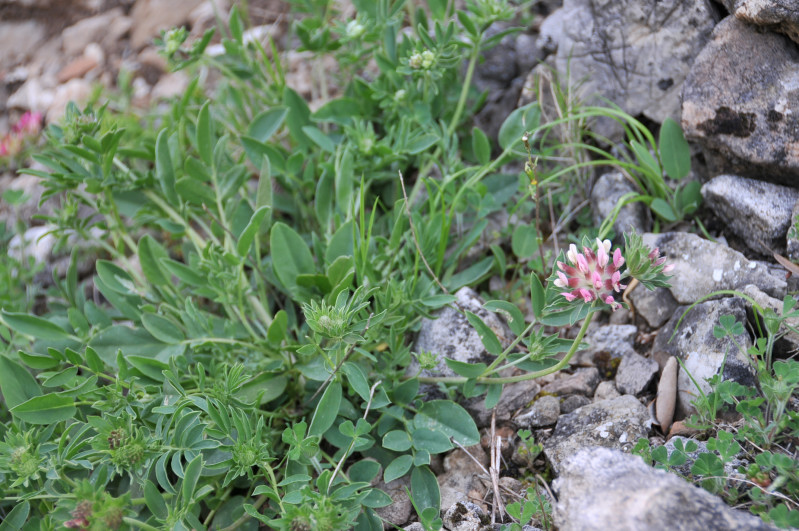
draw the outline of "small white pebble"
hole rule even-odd
[[[755,269],[757,267],[757,263],[755,262],[750,262],[747,267],[749,268],[747,269]]]
[[[723,274],[723,270],[721,269],[714,269],[712,277],[715,282],[720,282],[722,279]]]
[[[736,260],[733,267],[733,270],[736,271],[740,270],[741,264],[740,266],[740,261]]]
[[[619,438],[619,442],[622,443],[623,443],[627,442],[628,438],[627,433],[625,432],[623,432]]]

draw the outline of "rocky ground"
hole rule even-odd
[[[717,290],[739,290],[764,307],[780,309],[785,295],[797,291],[796,282],[774,258],[775,253],[799,259],[799,241],[787,237],[799,208],[799,7],[775,0],[724,0],[720,3],[687,0],[647,1],[567,0],[542,6],[543,22],[492,51],[481,66],[477,82],[490,91],[486,109],[477,117],[483,129],[495,132],[513,106],[531,101],[534,75],[549,67],[582,81],[582,93],[610,99],[629,113],[656,124],[669,117],[678,120],[695,149],[693,178],[701,181],[710,240],[679,229],[654,235],[650,215],[640,204],[625,207],[616,223],[617,231],[634,228],[674,263],[674,287],[650,292],[641,287],[630,292],[631,309],[616,312],[592,328],[587,340],[591,347],[577,355],[573,368],[544,379],[507,385],[497,411],[485,411],[481,401],[463,402],[485,433],[482,445],[454,451],[437,464],[447,530],[478,530],[487,519],[493,499],[492,469],[501,469],[500,490],[508,493],[507,504],[524,489],[512,472],[551,470],[553,481],[540,494],[551,501],[557,530],[723,529],[772,529],[757,518],[727,506],[721,499],[676,476],[652,468],[628,453],[640,437],[659,445],[695,433],[682,422],[692,411],[697,387],[671,359],[679,357],[699,384],[723,368],[723,378],[754,386],[755,374],[743,345],[713,337],[719,315],[731,314],[743,322],[752,316],[752,302],[739,296],[719,297],[699,303],[676,325],[688,306]],[[0,133],[26,111],[42,112],[47,123],[60,119],[69,100],[89,101],[97,84],[117,88],[124,78],[134,104],[142,106],[180,93],[189,81],[183,73],[169,74],[151,42],[161,29],[185,23],[198,36],[228,7],[224,0],[213,3],[197,0],[0,0]],[[475,330],[456,311],[445,309],[436,321],[426,321],[416,341],[415,351],[445,352],[452,358],[469,362],[487,355]],[[34,177],[17,177],[9,170],[0,177],[0,191],[24,189],[32,202],[21,207],[0,206],[3,221],[28,221],[36,211],[37,183]],[[619,197],[632,189],[620,173],[606,173],[593,184],[595,215],[601,220]],[[276,0],[250,1],[253,24],[279,39],[287,6]],[[404,480],[381,486],[396,502],[379,513],[390,522],[405,526],[413,515]],[[295,87],[309,99],[315,98],[298,54],[292,58]],[[789,331],[778,345],[778,357],[792,357],[799,347],[799,335]],[[517,436],[518,430],[530,430],[544,452],[536,457]],[[502,338],[512,334],[500,317],[489,314],[483,318]],[[466,288],[457,293],[462,306],[480,308],[479,295]],[[619,141],[622,132],[615,122],[597,124],[604,136]],[[52,247],[28,249],[44,262],[53,262]],[[663,414],[658,407],[673,396],[673,415]],[[434,375],[447,375],[444,364]],[[789,407],[798,411],[796,396]]]

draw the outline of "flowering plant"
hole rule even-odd
[[[12,126],[11,130],[0,138],[0,162],[10,159],[18,158],[28,145],[32,143],[38,136],[42,127],[43,117],[41,113],[28,111],[22,115],[18,121]]]

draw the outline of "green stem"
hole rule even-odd
[[[130,517],[123,517],[122,519],[124,523],[126,523],[131,526],[148,531],[160,531],[159,529],[146,523],[140,521]]]
[[[476,66],[480,51],[480,41],[473,43],[466,74],[455,110],[449,125],[446,131],[446,136],[450,137],[455,131],[463,113]],[[438,158],[443,153],[440,144],[419,172],[418,177],[410,193],[410,204],[413,204],[420,190],[424,177]]]
[[[509,384],[539,378],[556,372],[566,367],[578,348],[588,329],[589,325],[592,320],[594,312],[590,312],[584,320],[579,332],[570,349],[561,361],[549,368],[516,376],[495,378],[487,377],[480,377],[476,378],[476,383],[481,384]],[[465,377],[417,377],[421,383],[432,383],[461,384],[467,382],[469,379]],[[595,301],[591,308],[596,306],[598,302]]]
[[[489,366],[483,374],[489,374],[493,373],[495,368],[505,359],[510,352],[532,329],[535,324],[536,324],[534,319],[517,338],[502,352],[500,354]]]

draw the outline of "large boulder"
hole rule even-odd
[[[670,473],[647,466],[640,457],[629,455],[613,449],[595,447],[582,449],[563,463],[559,477],[552,483],[558,498],[553,514],[555,526],[561,531],[634,531],[660,529],[687,531],[763,531],[776,529],[751,514],[730,508],[718,497]]]
[[[794,0],[721,0],[730,13],[739,19],[760,26],[775,30],[785,34],[794,41],[799,43],[799,11]]]
[[[704,148],[709,165],[715,173],[731,173],[793,186],[799,185],[799,47],[784,36],[767,32],[732,17],[727,17],[714,28],[711,40],[698,56],[684,84],[682,110],[682,125],[687,138],[696,141]]]
[[[664,0],[657,2],[642,0],[565,0],[562,9],[552,14],[543,24],[541,30],[551,48],[558,47],[553,63],[560,76],[561,82],[566,82],[568,72],[571,83],[579,85],[588,102],[598,102],[597,96],[607,98],[632,115],[643,115],[658,123],[669,117],[678,119],[682,85],[696,56],[707,41],[714,24],[713,16],[706,2],[690,0]],[[617,122],[610,120],[598,124],[599,132],[606,136],[620,137],[623,132]]]

